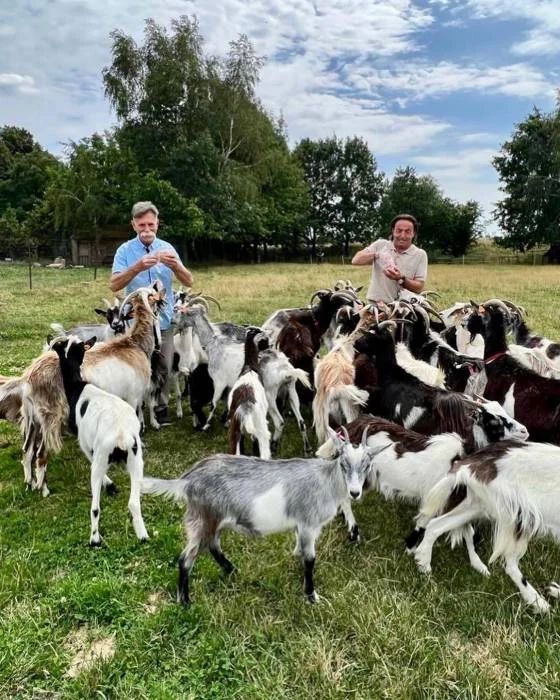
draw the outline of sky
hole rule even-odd
[[[482,206],[488,223],[494,203],[500,198],[499,183],[490,160],[535,106],[546,112],[554,107],[560,80],[560,0],[279,0],[152,0],[147,4],[138,0],[23,0],[0,4],[0,123],[27,127],[44,148],[61,155],[65,141],[82,139],[117,123],[104,96],[101,72],[110,63],[111,31],[117,28],[141,42],[146,17],[166,26],[181,14],[197,15],[208,54],[226,55],[229,43],[244,32],[267,61],[256,93],[269,112],[285,119],[291,146],[303,138],[363,136],[376,157],[379,169],[391,177],[397,167],[414,166],[419,174],[433,174],[446,195],[460,202],[475,198]],[[497,232],[489,222],[487,231]]]

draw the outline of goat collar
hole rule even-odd
[[[488,358],[484,360],[484,364],[489,364],[495,360],[505,355],[506,355],[506,351],[501,351],[492,355]]]

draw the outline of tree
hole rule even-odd
[[[506,195],[497,205],[494,215],[505,235],[497,242],[503,246],[523,251],[537,244],[550,244],[550,255],[556,256],[555,251],[560,252],[560,99],[552,114],[544,114],[535,108],[525,121],[518,124],[512,138],[504,143],[499,154],[493,162],[502,183],[501,189]]]
[[[339,143],[335,137],[327,139],[315,141],[308,139],[303,139],[294,150],[294,154],[300,163],[303,170],[306,183],[308,188],[311,205],[306,228],[306,238],[312,257],[315,257],[318,244],[327,242],[336,222],[337,174],[340,158]]]
[[[459,204],[444,196],[436,181],[430,176],[418,176],[414,168],[406,167],[397,170],[391,182],[387,184],[386,191],[380,206],[380,218],[383,231],[389,236],[391,220],[397,215],[407,213],[415,216],[419,223],[419,245],[426,250],[437,251],[456,256],[463,255],[471,244],[480,234],[479,226],[480,208],[476,202],[470,201],[465,204]]]
[[[344,255],[348,256],[349,244],[355,240],[371,240],[378,229],[378,208],[383,190],[383,174],[377,172],[376,161],[364,140],[356,137],[345,141],[344,145],[339,147],[341,159],[337,169],[336,187],[338,199],[336,210],[336,219],[335,238],[341,241]]]

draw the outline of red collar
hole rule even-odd
[[[492,355],[488,358],[484,360],[484,364],[489,364],[495,360],[505,355],[506,353],[505,351],[501,351]]]

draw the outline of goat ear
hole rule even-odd
[[[48,334],[46,339],[49,347],[52,342],[54,338],[55,337],[51,334]]]
[[[104,317],[105,318],[107,318],[107,311],[102,309],[96,308],[94,310],[96,314],[97,314]]]
[[[343,436],[335,431],[329,426],[327,429],[327,433],[333,444],[334,449],[337,455],[340,453],[345,442]]]
[[[363,289],[363,285],[361,286],[360,286],[355,289],[355,293],[357,294]]]
[[[84,348],[86,351],[90,349],[94,346],[97,341],[97,338],[98,337],[94,336],[89,339],[85,341],[84,342]]]

